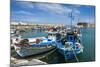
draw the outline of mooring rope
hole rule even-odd
[[[45,55],[49,55],[56,51],[56,49],[55,49],[50,52]]]
[[[79,62],[78,58],[77,57],[74,49],[72,48],[76,61]]]
[[[44,56],[42,57],[41,58],[49,56],[51,54],[57,50],[55,49],[51,51]]]

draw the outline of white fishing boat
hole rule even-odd
[[[10,33],[13,34],[16,32],[16,29],[10,29]]]
[[[22,43],[17,43],[19,44],[14,43],[14,46],[15,50],[19,56],[24,57],[38,54],[50,51],[51,50],[55,49],[55,47],[51,45],[53,42],[53,41],[46,39],[48,38],[42,37],[40,38],[39,36],[38,38],[34,38],[24,39],[23,38]],[[29,41],[30,42],[25,42],[25,41]]]

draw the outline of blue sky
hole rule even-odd
[[[23,2],[12,0],[11,3],[11,21],[20,22],[28,22],[35,23],[39,24],[37,23],[44,24],[65,24],[70,25],[71,23],[71,19],[73,23],[73,24],[77,24],[77,23],[79,19],[79,23],[80,22],[95,23],[95,7],[93,6],[75,5],[67,4],[63,4],[49,3],[33,2]],[[72,19],[71,16],[71,12],[72,14]]]

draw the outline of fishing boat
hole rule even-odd
[[[67,30],[66,36],[63,36],[62,38],[62,34],[57,32],[56,33],[54,32],[50,32],[49,34],[49,38],[53,40],[54,40],[56,45],[55,45],[57,48],[59,52],[59,53],[63,55],[65,59],[66,60],[74,58],[77,58],[77,54],[78,55],[83,52],[83,47],[80,41],[80,38],[78,37],[80,37],[78,33],[76,36],[76,33],[70,31],[69,33]]]
[[[55,47],[51,45],[51,44],[54,42],[44,37],[38,37],[36,38],[22,39],[21,38],[20,43],[14,43],[14,46],[15,50],[19,56],[24,57],[25,57],[38,54],[50,51],[51,50],[55,49]]]
[[[60,43],[59,44],[58,48],[60,53],[63,55],[66,60],[74,58],[78,59],[77,58],[77,54],[78,55],[83,52],[83,47],[81,43],[80,39],[78,35],[75,36],[75,34],[71,32],[69,34],[68,32],[65,38],[65,42],[63,41]],[[77,60],[77,61],[78,61],[79,60]]]
[[[11,29],[10,34],[10,43],[12,48],[13,48],[13,44],[16,39],[16,38],[21,39],[22,37],[19,33],[19,31],[15,29]]]
[[[80,32],[80,28],[79,30],[76,26],[75,28],[75,25],[72,25],[72,23],[75,18],[75,16],[78,20],[79,23],[79,18],[75,15],[76,16],[73,15],[74,11],[74,9],[72,9],[71,14],[70,12],[69,17],[71,21],[71,26],[70,24],[69,28],[70,29],[66,28],[68,30],[64,33],[66,34],[62,39],[61,37],[61,41],[56,41],[57,46],[59,53],[63,55],[65,59],[66,60],[75,58],[78,62],[79,61],[77,57],[77,55],[80,55],[78,54],[83,53],[83,48],[84,50],[82,43],[82,37],[81,39],[82,35]]]
[[[14,34],[16,31],[16,29],[11,29],[10,32],[12,34]]]

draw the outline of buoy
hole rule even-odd
[[[36,39],[36,44],[39,44],[41,40],[40,39]]]
[[[46,45],[46,48],[48,48],[48,45]]]

